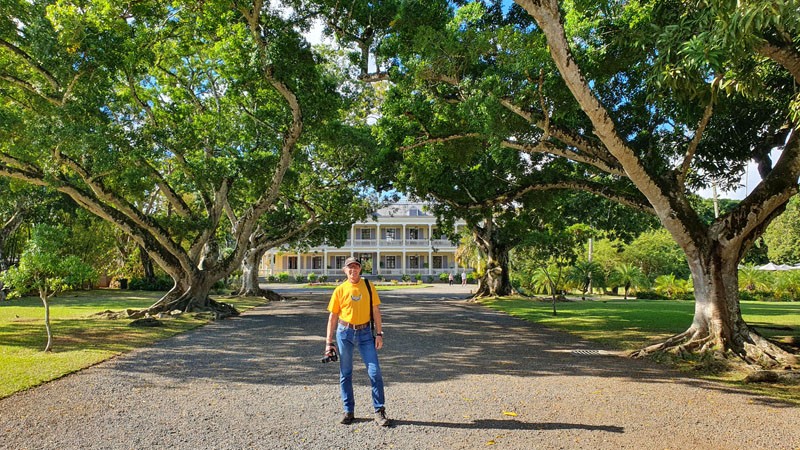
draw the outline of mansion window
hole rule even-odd
[[[433,256],[432,263],[432,268],[436,269],[440,269],[443,268],[443,257],[441,256]]]
[[[396,257],[394,256],[386,256],[386,268],[389,269],[395,269],[396,267]]]
[[[290,269],[298,269],[298,258],[295,256],[290,256],[288,257],[287,258],[287,268]]]
[[[347,257],[345,256],[336,256],[335,259],[335,268],[337,269],[341,269],[344,267],[344,263]]]
[[[368,228],[365,228],[360,230],[360,238],[366,240],[372,239],[372,230]]]
[[[411,239],[419,239],[419,229],[415,228],[410,228],[408,231],[408,237]]]
[[[419,268],[419,257],[417,256],[410,256],[409,259],[409,268],[415,269]]]
[[[323,262],[323,258],[320,256],[316,256],[312,258],[312,268],[315,269],[322,269]]]

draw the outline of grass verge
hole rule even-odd
[[[42,351],[46,342],[44,323],[44,309],[39,298],[26,298],[0,303],[0,368],[0,399],[16,392],[30,388],[98,363],[120,354],[205,324],[210,320],[207,315],[184,314],[175,318],[163,320],[163,327],[128,327],[129,319],[111,320],[94,316],[101,311],[147,308],[162,296],[164,292],[151,292],[108,290],[97,290],[82,292],[73,292],[51,299],[51,325],[53,333],[53,351],[46,353]],[[232,304],[241,312],[266,302],[261,298],[217,298]]]
[[[557,316],[553,315],[552,302],[516,297],[482,300],[484,305],[528,321],[566,332],[615,350],[632,351],[683,331],[691,324],[694,312],[694,301],[641,300],[628,300],[559,302],[556,306]],[[800,303],[742,301],[741,307],[744,320],[753,326],[763,335],[777,341],[792,342],[800,341]],[[703,361],[684,361],[669,361],[679,369],[701,378],[721,381],[757,393],[800,405],[800,385],[785,383],[746,384],[742,382],[742,373],[737,371],[718,372],[706,371]]]

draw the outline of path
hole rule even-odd
[[[417,449],[793,449],[800,448],[800,408],[736,391],[721,385],[689,379],[651,363],[598,354],[590,344],[463,301],[464,288],[441,286],[434,289],[383,292],[386,346],[380,357],[387,386],[387,411],[396,424],[385,430],[371,422],[368,382],[362,365],[355,370],[357,422],[350,426],[339,425],[338,373],[335,365],[318,363],[323,347],[326,295],[307,291],[283,291],[295,298],[253,310],[240,317],[216,323],[0,401],[0,449],[245,449],[365,449],[372,448]]]

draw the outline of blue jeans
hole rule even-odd
[[[376,412],[384,407],[385,398],[384,393],[384,386],[374,338],[369,327],[360,330],[356,330],[339,325],[336,336],[340,357],[340,389],[345,413],[353,413],[355,404],[352,381],[354,347],[357,346],[362,359],[365,363],[372,388],[372,394],[373,406]]]

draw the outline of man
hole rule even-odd
[[[356,346],[366,366],[372,389],[372,397],[376,423],[381,426],[389,426],[389,421],[385,412],[384,386],[377,353],[383,346],[382,320],[379,307],[380,299],[373,285],[369,290],[361,276],[361,262],[352,256],[345,260],[344,272],[348,279],[337,287],[332,295],[328,306],[329,316],[327,327],[325,356],[329,357],[336,354],[336,344],[339,349],[340,371],[340,390],[344,408],[342,424],[351,424],[354,419],[354,401],[352,381],[353,361],[353,351]],[[375,328],[377,332],[374,338],[370,326],[370,290],[372,291],[372,314]]]
[[[466,286],[467,282],[467,276],[465,271],[462,271],[461,275],[462,285],[462,286]]]

